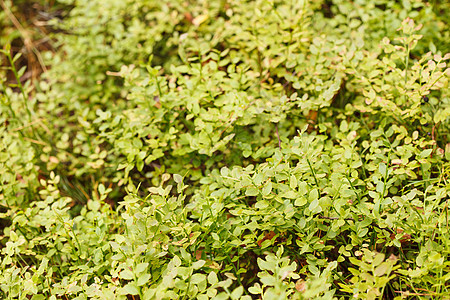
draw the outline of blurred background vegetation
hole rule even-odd
[[[34,81],[38,78],[41,73],[47,69],[46,63],[44,61],[44,53],[55,51],[52,35],[56,30],[48,21],[63,18],[70,10],[71,6],[52,0],[0,0],[0,44],[2,48],[6,45],[11,44],[11,51],[13,56],[18,53],[22,54],[21,58],[15,63],[18,69],[26,65],[27,70],[22,77],[22,82],[30,79]],[[10,66],[5,57],[0,57],[3,76],[6,75],[10,83],[14,76],[11,72],[7,72],[6,66]]]
[[[448,74],[442,71],[450,47],[449,2],[416,0],[273,0],[54,0],[44,1],[0,0],[0,49],[7,49],[0,58],[0,101],[0,153],[0,249],[5,256],[0,273],[0,299],[27,289],[24,296],[43,292],[39,299],[49,299],[48,294],[69,295],[87,286],[113,294],[120,274],[123,295],[136,294],[139,289],[129,290],[127,270],[138,264],[145,269],[138,281],[143,292],[164,291],[163,271],[182,256],[182,270],[194,270],[185,249],[212,263],[224,266],[217,274],[225,281],[228,273],[237,279],[232,288],[247,289],[258,281],[256,270],[274,269],[269,260],[289,265],[288,256],[296,258],[302,275],[309,271],[309,290],[318,294],[331,287],[343,295],[353,294],[365,300],[366,283],[388,298],[419,291],[445,295],[448,289],[449,249],[447,206],[441,205],[448,190],[450,141]],[[373,260],[371,251],[382,251],[387,259],[382,268],[393,267],[392,253],[399,257],[397,278],[389,283],[367,283],[360,257],[369,262]],[[196,267],[197,277],[216,276],[215,264]],[[295,190],[303,183],[300,202],[286,190]],[[183,276],[178,292],[191,290]],[[128,249],[126,262],[118,264],[122,249]],[[145,257],[138,246],[152,245]],[[339,265],[332,277],[328,274],[340,257]],[[374,90],[387,101],[376,103]],[[152,222],[151,229],[140,218],[145,215]],[[282,272],[276,285],[285,289]],[[293,289],[304,290],[302,278]],[[306,140],[305,152],[300,146],[299,137]],[[261,264],[266,250],[274,252]],[[152,275],[152,288],[143,285]],[[8,64],[20,53],[13,69]],[[284,258],[276,249],[285,245]],[[281,165],[281,153],[290,160]],[[178,188],[170,195],[169,183]],[[400,203],[382,202],[382,197]]]
[[[17,70],[25,66],[27,71],[22,76],[22,83],[30,79],[34,82],[43,71],[47,70],[48,64],[44,58],[45,56],[55,52],[57,43],[55,39],[55,33],[61,33],[62,29],[53,25],[59,22],[70,13],[71,9],[76,5],[76,1],[72,0],[0,0],[0,47],[10,44],[11,48],[12,56],[21,53],[21,58],[16,61]],[[444,21],[450,19],[450,5],[448,1],[429,1],[428,5],[432,7],[435,14],[440,17],[443,26],[448,28],[448,24]],[[324,1],[320,0],[323,14],[331,19],[336,14],[341,1],[337,0],[334,1],[330,0]],[[7,77],[9,83],[14,81],[12,72],[4,66],[9,66],[9,62],[7,62],[5,57],[0,57],[0,75]],[[438,30],[446,36],[438,41],[439,45],[434,45],[440,49],[450,49],[450,35],[449,31]],[[389,9],[395,6],[405,6],[405,2],[409,3],[410,1],[396,0],[387,6],[383,0],[376,7],[380,9]],[[434,34],[435,33],[431,33],[429,38],[432,43]],[[428,39],[425,35],[424,40]]]

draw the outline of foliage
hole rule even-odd
[[[0,51],[14,80],[0,79],[0,196],[1,252],[0,297],[7,299],[331,299],[402,299],[410,296],[444,298],[449,294],[450,242],[448,225],[450,146],[449,40],[445,4],[420,1],[293,1],[271,0],[240,1],[58,0],[58,5],[72,8],[63,19],[54,18],[47,23],[55,28],[56,53],[41,53],[49,68],[37,82],[21,82],[26,68],[16,68],[21,54],[12,54],[8,44]],[[1,40],[13,41],[15,31]],[[0,24],[6,22],[5,14],[0,14]]]

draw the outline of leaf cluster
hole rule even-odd
[[[448,224],[450,157],[449,31],[445,14],[446,4],[421,1],[334,1],[230,0],[225,1],[63,0],[57,1],[72,8],[64,19],[51,19],[58,52],[42,54],[49,68],[35,84],[21,81],[26,69],[16,67],[21,55],[12,54],[9,45],[0,50],[15,81],[0,79],[0,297],[7,299],[341,299],[403,299],[411,296],[444,298],[448,295],[450,243]]]

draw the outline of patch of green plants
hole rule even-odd
[[[27,68],[19,67],[21,53],[15,54],[6,42],[0,52],[9,77],[0,77],[0,298],[7,299],[447,299],[450,292],[450,239],[448,221],[450,190],[450,90],[448,5],[444,1],[284,0],[167,1],[135,0],[59,0],[54,4],[71,9],[62,17],[49,19],[56,52],[41,52],[48,70],[36,81],[22,80]],[[5,13],[0,13],[0,25],[7,21]],[[1,1],[14,12],[11,1]]]

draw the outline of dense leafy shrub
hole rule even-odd
[[[6,45],[1,52],[17,82],[1,81],[0,159],[1,253],[0,296],[9,299],[213,299],[329,299],[354,297],[360,299],[405,298],[409,296],[446,298],[448,294],[450,242],[448,224],[450,160],[449,124],[450,108],[448,53],[450,37],[445,12],[448,6],[420,1],[240,1],[149,1],[59,0],[60,4],[73,7],[65,18],[51,20],[59,52],[45,55],[50,68],[37,83],[19,83],[25,69],[16,71],[14,58]]]

